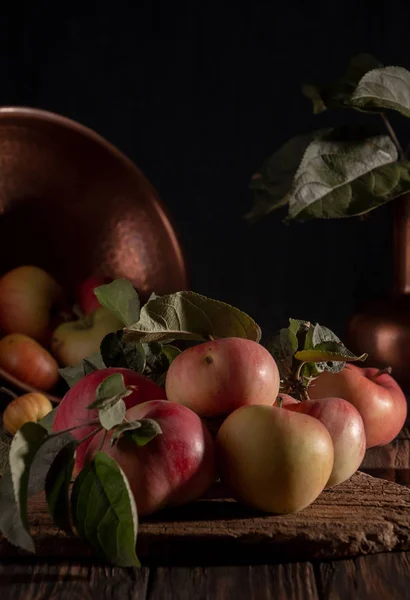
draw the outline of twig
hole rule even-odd
[[[405,153],[391,124],[388,118],[385,113],[381,113],[381,116],[383,120],[387,130],[388,131],[396,146],[399,154],[400,159],[403,160],[405,157]]]

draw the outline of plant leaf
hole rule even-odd
[[[244,218],[253,223],[278,208],[287,204],[289,200],[288,195],[292,187],[293,180],[307,147],[321,132],[314,132],[295,137],[286,142],[282,147],[265,161],[260,170],[253,175],[249,187],[253,191],[254,205],[249,213]]]
[[[9,454],[12,438],[9,434],[4,431],[0,431],[0,477],[8,470],[9,466]]]
[[[159,424],[155,420],[147,418],[148,419],[141,419],[139,427],[131,429],[127,429],[123,431],[124,436],[132,440],[138,446],[144,446],[148,443],[158,435],[162,434],[162,430]]]
[[[101,305],[112,312],[126,326],[132,325],[139,320],[140,312],[140,303],[138,295],[131,282],[125,279],[117,279],[112,282],[98,287],[93,291]]]
[[[388,109],[397,111],[406,117],[410,118],[410,72],[401,67],[385,67],[372,70],[367,73],[361,78],[347,103],[351,106],[362,110],[381,111]]]
[[[175,359],[180,353],[181,355],[181,350],[178,348],[174,346],[169,344],[166,344],[162,346],[162,351],[168,360],[169,366]]]
[[[162,430],[157,421],[147,418],[123,423],[117,426],[115,429],[111,439],[111,447],[115,444],[122,435],[126,434],[139,446],[145,445],[155,437],[160,434],[162,434]]]
[[[59,372],[70,388],[74,387],[85,375],[83,362],[82,362],[75,365],[62,368],[59,369]]]
[[[106,367],[118,367],[129,368],[142,374],[145,368],[146,360],[144,348],[142,344],[135,342],[124,342],[124,331],[121,330],[114,333],[110,333],[103,338],[101,345],[101,351]]]
[[[92,462],[84,467],[75,481],[72,492],[71,501],[73,520],[79,535],[90,542],[98,553],[117,566],[124,567],[140,566],[135,550],[138,526],[137,510],[135,505],[135,501],[125,474],[114,460],[103,452],[97,452]]]
[[[172,345],[164,345],[158,342],[144,343],[143,345],[146,357],[146,366],[144,372],[145,375],[161,385],[163,380],[165,380],[166,374],[172,361],[180,354],[180,350]]]
[[[96,390],[96,400],[86,408],[93,409],[102,409],[113,405],[121,398],[126,396],[128,391],[125,385],[123,375],[120,373],[114,373],[114,374],[107,376],[99,385]]]
[[[348,350],[341,342],[331,341],[326,341],[317,345],[312,349],[299,351],[295,354],[295,358],[300,361],[305,362],[349,361],[365,361],[368,355],[364,354],[357,356]]]
[[[38,424],[45,428],[48,434],[52,433],[53,429],[54,422],[57,410],[58,407],[56,407],[52,410],[46,415],[38,421]]]
[[[69,534],[72,533],[70,517],[69,488],[73,471],[75,453],[78,443],[73,440],[64,445],[55,457],[47,473],[45,483],[45,489],[47,502],[50,514],[58,527]]]
[[[32,496],[44,489],[47,473],[55,457],[64,446],[75,440],[69,432],[57,436],[47,437],[46,430],[38,424],[32,423],[26,423],[17,433],[13,440],[20,434],[17,440],[18,445],[17,449],[19,456],[27,449],[27,453],[23,459],[25,465],[23,473],[20,477],[20,499],[23,501],[19,503],[15,491],[14,482],[11,471],[6,472],[0,481],[0,530],[11,543],[29,551],[34,551],[34,544],[28,532],[27,521],[27,498]],[[16,478],[16,471],[13,477]]]
[[[114,404],[100,409],[99,412],[99,419],[102,426],[108,431],[118,425],[122,423],[125,417],[126,413],[126,406],[123,400],[121,399]]]
[[[29,524],[28,526],[27,503],[30,467],[36,453],[44,442],[48,432],[39,424],[31,422],[27,422],[19,429],[13,438],[10,449],[9,459],[11,476],[16,504],[21,523],[27,534],[26,544],[22,547],[28,551],[35,552],[34,544],[28,532]]]
[[[395,163],[398,151],[388,136],[379,135],[359,141],[347,141],[317,140],[310,145],[307,150],[295,178],[289,201],[289,219],[304,220],[310,218],[339,218],[363,214],[410,190],[410,162]]]
[[[272,342],[267,348],[277,363],[281,378],[282,379],[288,378],[292,371],[293,358],[298,349],[298,340],[295,332],[289,328],[282,328]]]
[[[317,114],[329,108],[336,107],[343,107],[347,105],[357,85],[364,75],[368,72],[383,66],[376,58],[369,54],[362,53],[352,58],[344,76],[329,84],[319,86],[311,85],[304,85],[302,88],[304,95],[311,99],[313,104],[313,113]]]
[[[94,371],[106,368],[107,365],[104,364],[103,359],[100,352],[95,352],[75,365],[70,366],[59,369],[59,374],[63,377],[70,388],[77,384],[84,376]]]
[[[82,360],[83,370],[85,375],[98,370],[106,368],[107,365],[105,364],[102,356],[100,352],[95,352],[88,357]]]
[[[165,343],[178,339],[191,340],[207,340],[210,336],[217,337],[237,337],[249,339],[259,342],[261,337],[261,331],[259,327],[249,316],[237,309],[225,303],[191,292],[183,291],[150,300],[142,308],[139,322],[132,326],[125,329],[125,339],[139,341],[147,343],[157,341]]]

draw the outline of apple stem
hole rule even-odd
[[[98,451],[101,452],[105,441],[107,436],[108,431],[106,429],[103,435],[99,446]]]
[[[13,399],[15,399],[17,398],[17,394],[16,394],[10,390],[4,387],[0,387],[0,393],[4,393],[8,395]]]
[[[83,443],[85,441],[91,437],[95,436],[98,433],[102,430],[102,425],[91,432],[80,441],[79,444]]]
[[[283,403],[283,399],[282,395],[279,394],[276,400],[276,403],[275,403],[278,408],[282,408]]]
[[[62,434],[67,433],[85,426],[90,425],[99,424],[99,419],[95,419],[90,421],[82,423],[79,425],[71,427],[67,429],[55,432],[49,434],[49,437],[55,437]]]
[[[400,159],[403,160],[406,156],[402,146],[401,145],[395,132],[388,118],[385,113],[381,113],[381,117],[384,122],[385,125],[387,130],[391,137],[397,149]]]
[[[388,367],[382,369],[378,369],[376,373],[372,376],[368,378],[373,381],[378,377],[381,375],[385,374],[389,374],[389,376],[392,372],[392,367],[388,366]]]

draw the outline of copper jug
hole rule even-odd
[[[366,352],[370,355],[365,364],[381,367],[391,367],[393,376],[399,383],[406,393],[410,393],[410,193],[394,201],[394,283],[392,291],[388,297],[371,302],[362,310],[353,316],[348,323],[347,334],[347,343],[352,350],[358,353]]]

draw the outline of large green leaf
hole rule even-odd
[[[67,445],[77,443],[69,432],[51,437],[47,437],[47,432],[41,425],[34,423],[26,423],[17,433],[13,439],[12,447],[10,451],[10,470],[0,480],[0,530],[11,543],[29,551],[34,551],[34,543],[28,532],[27,509],[27,499],[44,489],[47,474],[57,454]]]
[[[196,293],[183,291],[177,293],[151,299],[142,308],[139,322],[125,329],[124,340],[134,340],[148,343],[158,341],[164,343],[178,339],[189,340],[206,340],[210,338],[237,337],[253,340],[259,342],[261,335],[261,331],[259,327],[251,317],[239,310],[225,303],[211,299]]]
[[[318,114],[328,108],[348,106],[352,95],[359,82],[368,72],[383,66],[376,58],[369,54],[363,53],[352,58],[347,68],[345,75],[328,84],[319,86],[309,85],[304,85],[302,89],[304,94],[312,100],[314,114]]]
[[[106,335],[102,341],[100,347],[104,362],[107,367],[119,367],[131,369],[143,374],[146,364],[146,357],[143,345],[136,342],[128,342],[124,341],[124,331],[120,330]]]
[[[373,70],[365,74],[358,83],[349,100],[346,101],[350,106],[364,110],[381,111],[388,109],[397,111],[406,117],[410,117],[410,72],[401,67],[386,67]]]
[[[65,532],[71,533],[70,513],[69,492],[69,488],[73,472],[75,452],[78,444],[76,440],[72,440],[61,449],[54,458],[46,476],[45,485],[46,498],[50,513],[56,525]]]
[[[350,141],[316,140],[309,145],[296,175],[289,199],[289,219],[305,220],[311,218],[339,218],[363,214],[410,190],[410,162],[396,162],[398,157],[396,148],[389,136],[377,135],[364,140]]]
[[[103,452],[97,452],[92,462],[84,467],[74,483],[71,498],[72,511],[74,524],[80,536],[88,540],[99,554],[105,557],[112,563],[118,566],[125,567],[140,566],[135,550],[138,526],[137,511],[133,495],[126,477],[120,467],[113,459]]]
[[[367,354],[363,354],[358,356],[349,351],[341,342],[329,341],[323,342],[311,349],[298,351],[295,355],[296,359],[303,362],[316,362],[338,361],[362,361],[367,358]]]
[[[94,291],[101,305],[111,311],[123,324],[128,326],[137,322],[139,318],[140,308],[140,303],[138,295],[131,282],[125,279],[117,279],[112,282],[98,287]]]
[[[244,217],[248,220],[254,222],[278,208],[287,204],[289,200],[287,196],[292,186],[293,179],[308,145],[322,132],[314,132],[295,137],[286,142],[282,147],[265,161],[260,170],[253,175],[249,186],[253,193],[254,205],[250,212]]]

